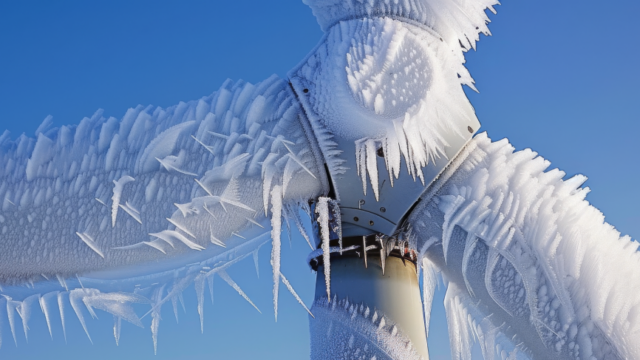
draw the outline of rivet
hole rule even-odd
[[[385,211],[386,213],[386,208],[385,207],[381,207],[380,210],[380,212],[384,213]]]
[[[306,88],[304,89],[303,90],[304,93],[308,93],[310,91]]]
[[[358,222],[359,220],[359,218],[357,217],[352,218],[354,219],[354,221]]]
[[[473,128],[469,126],[468,125],[467,130],[470,132],[468,133],[473,133]]]
[[[374,221],[370,220],[369,223],[370,226],[373,226],[374,225]]]

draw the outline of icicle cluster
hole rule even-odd
[[[24,136],[12,141],[6,133],[0,138],[0,232],[3,240],[0,244],[0,282],[36,281],[60,275],[64,278],[89,271],[104,270],[187,254],[192,251],[235,245],[243,241],[241,232],[248,231],[251,237],[264,232],[271,202],[294,205],[315,197],[324,191],[326,181],[322,167],[322,156],[309,139],[303,114],[286,82],[274,76],[259,84],[227,81],[214,95],[166,109],[140,106],[128,111],[121,121],[103,117],[102,110],[75,126],[49,129],[52,119],[46,118],[35,139]],[[271,188],[281,186],[281,193],[273,200]]]
[[[456,288],[447,299],[452,334],[460,334],[460,338],[451,338],[454,355],[467,359],[472,342],[469,334],[482,328],[487,356],[492,358],[498,333],[517,345],[519,350],[537,358],[618,359],[640,357],[640,347],[633,334],[640,330],[640,297],[635,289],[640,287],[640,255],[637,242],[623,236],[604,220],[604,216],[584,199],[589,189],[580,187],[587,178],[579,175],[563,181],[565,173],[556,169],[544,172],[551,164],[529,149],[517,152],[506,140],[491,143],[485,134],[480,134],[470,146],[474,148],[455,174],[435,193],[425,199],[409,218],[414,236],[424,242],[424,254]],[[465,311],[474,321],[466,321],[460,311]]]
[[[259,312],[258,308],[226,271],[231,266],[252,255],[256,258],[259,251],[270,239],[264,235],[250,240],[235,248],[201,262],[188,265],[175,270],[155,274],[112,281],[78,277],[66,280],[41,282],[30,288],[18,287],[3,287],[3,293],[14,293],[23,299],[17,300],[7,295],[0,296],[0,324],[8,323],[14,342],[18,344],[17,334],[21,325],[26,339],[28,335],[29,322],[33,316],[44,316],[51,336],[54,337],[51,318],[54,312],[59,312],[64,338],[66,339],[65,325],[68,320],[67,314],[74,313],[91,342],[90,324],[85,315],[88,311],[92,319],[97,319],[97,310],[103,311],[112,315],[114,319],[114,339],[119,343],[122,320],[144,328],[145,317],[150,317],[150,328],[155,351],[157,351],[161,309],[166,304],[171,302],[176,320],[178,321],[178,302],[184,309],[183,292],[193,285],[196,295],[201,331],[204,331],[205,292],[208,287],[211,300],[213,304],[213,278],[218,276]],[[278,280],[283,282],[288,290],[311,316],[313,315],[284,275],[280,273]],[[141,315],[136,310],[145,307],[149,308],[147,312]]]
[[[326,134],[319,140],[332,176],[340,174],[343,157],[352,157],[353,153],[339,153],[334,141],[341,142],[340,149],[347,149],[346,143],[354,144],[358,170],[366,194],[366,178],[369,178],[376,197],[378,197],[378,181],[377,150],[382,149],[387,170],[392,180],[400,175],[401,159],[405,158],[408,174],[424,182],[422,168],[437,159],[446,156],[447,138],[464,137],[469,124],[476,124],[475,114],[463,91],[461,83],[473,87],[473,81],[463,64],[464,58],[461,51],[454,51],[438,34],[402,20],[388,17],[374,17],[343,21],[329,29],[321,43],[300,65],[289,74],[316,134]]]

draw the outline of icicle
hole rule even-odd
[[[23,300],[17,308],[18,313],[22,319],[22,323],[26,341],[28,342],[28,331],[29,329],[28,322],[31,316],[31,312],[33,303],[37,300],[39,301],[40,295],[36,294],[30,296]]]
[[[117,346],[119,346],[119,342],[121,330],[121,318],[116,316],[114,316],[114,336],[116,343]]]
[[[331,212],[333,219],[334,228],[332,229],[336,234],[338,236],[339,246],[341,250],[340,253],[342,255],[343,246],[342,239],[342,225],[340,208],[338,203],[335,199],[330,199],[329,204]]]
[[[318,222],[320,226],[323,255],[324,271],[328,302],[330,300],[330,250],[329,207],[330,198],[324,197],[319,197],[315,210],[318,215]]]
[[[214,273],[211,273],[207,278],[211,301],[212,305],[214,304],[214,296],[213,287],[214,277]]]
[[[125,202],[125,204],[124,205],[120,204],[119,207],[121,208],[128,214],[135,219],[138,223],[142,224],[141,218],[140,216],[140,212],[132,206],[129,202]]]
[[[206,275],[201,273],[202,274],[198,274],[194,280],[194,285],[197,297],[197,310],[199,315],[201,327],[201,333],[203,333],[204,313],[204,297],[205,279]]]
[[[284,212],[284,214],[283,219],[284,218],[287,229],[287,235],[289,242],[290,246],[290,250],[292,248],[291,233],[291,229],[288,216],[286,216],[286,212]]]
[[[368,268],[367,257],[366,239],[366,236],[362,236],[362,240],[363,246],[362,244],[363,253],[365,268]]]
[[[280,278],[280,263],[281,241],[282,209],[282,194],[280,185],[275,185],[271,193],[272,207],[272,230],[271,234],[272,240],[271,264],[273,269],[273,296],[275,319],[277,322],[278,306],[278,297]]]
[[[261,228],[264,228],[264,226],[260,224],[260,223],[249,217],[245,217],[245,219],[249,221],[251,223]]]
[[[259,250],[255,250],[252,255],[253,255],[254,264],[257,276],[259,279],[259,260],[258,253],[259,255]]]
[[[385,272],[386,259],[385,240],[381,237],[382,236],[376,235],[376,241],[378,241],[380,245],[380,256],[382,271],[383,276]]]
[[[360,139],[355,142],[356,148],[356,167],[357,173],[361,179],[362,183],[363,190],[363,194],[366,195],[367,186],[366,181],[366,158],[365,143],[365,139]]]
[[[104,254],[95,242],[91,236],[85,233],[80,233],[76,232],[76,234],[85,244],[100,256],[104,259]]]
[[[16,301],[12,300],[12,298],[8,296],[4,295],[1,295],[5,297],[6,301],[6,307],[8,319],[11,331],[16,347],[18,346],[17,344],[17,340],[15,330],[15,314],[17,306],[19,306],[20,303]]]
[[[83,315],[81,306],[82,304],[81,300],[85,293],[85,290],[81,289],[74,289],[69,294],[69,300],[71,305],[87,336],[92,344],[93,344],[92,340],[88,331],[85,320]]]
[[[151,298],[152,306],[153,306],[151,314],[152,318],[151,329],[152,333],[152,337],[154,345],[154,354],[157,354],[157,343],[158,337],[159,323],[161,319],[160,315],[161,307],[163,302],[162,295],[164,290],[164,286],[156,289],[155,290]]]
[[[195,276],[191,275],[183,278],[178,282],[174,284],[170,291],[168,293],[166,297],[160,299],[155,303],[152,302],[152,308],[139,319],[142,319],[152,313],[160,311],[160,307],[166,302],[173,298],[174,296],[178,295],[182,305],[184,311],[184,306],[182,298],[182,291],[191,284]],[[164,289],[164,284],[161,288]]]
[[[219,270],[217,273],[222,279],[234,289],[246,300],[260,313],[262,312],[257,308],[257,307],[243,291],[228,275],[224,270]]]
[[[57,299],[58,305],[61,321],[62,328],[63,330],[63,335],[65,340],[65,344],[67,342],[66,331],[65,321],[64,302],[64,293],[60,292],[57,295]]]
[[[286,208],[287,210],[288,217],[293,218],[294,221],[298,230],[303,237],[306,241],[312,250],[314,250],[314,248],[311,243],[311,241],[303,225],[298,212],[298,208],[293,206],[289,203]]]
[[[287,288],[296,299],[312,317],[315,318],[315,317],[310,311],[299,296],[295,291],[292,286],[282,273],[280,273],[281,278],[283,283],[284,283]]]
[[[49,298],[55,296],[59,293],[58,291],[54,291],[46,294],[41,297],[40,297],[39,301],[41,309],[45,317],[45,318],[51,338],[52,338],[52,332],[50,314],[49,310],[48,305]]]
[[[365,142],[366,160],[366,166],[370,181],[377,202],[379,200],[378,172],[377,169],[377,146],[375,140],[370,139]]]
[[[187,229],[187,228],[180,224],[170,218],[166,218],[166,220],[176,227],[178,229],[182,231],[187,234],[193,238],[196,238],[196,236]],[[167,230],[160,232],[163,233],[166,231],[170,231],[171,230]],[[176,233],[177,233],[177,231],[173,231]]]
[[[61,286],[62,287],[67,291],[68,291],[68,287],[65,280],[60,275],[56,275],[56,277],[59,282]]]
[[[171,297],[172,306],[174,314],[176,321],[176,323],[179,323],[178,308],[177,309],[178,301],[178,295],[175,295]]]
[[[213,225],[210,225],[210,242],[221,247],[226,248],[226,245],[220,240],[216,238],[213,234]]]

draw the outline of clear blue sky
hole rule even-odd
[[[232,1],[89,1],[0,1],[0,128],[9,129],[14,138],[24,132],[31,136],[47,114],[53,115],[55,126],[77,123],[100,107],[109,116],[121,117],[127,108],[142,104],[168,106],[212,93],[227,78],[257,82],[274,73],[284,77],[322,37],[311,11],[298,0],[276,1],[236,0]],[[634,238],[640,238],[640,148],[639,83],[637,21],[640,5],[636,0],[622,0],[608,4],[591,0],[542,1],[504,0],[490,26],[494,36],[480,40],[478,51],[467,54],[468,65],[481,93],[468,92],[483,127],[493,139],[508,137],[518,149],[531,147],[568,174],[584,173],[592,190],[587,199],[604,212],[609,222]],[[274,323],[267,248],[262,251],[261,278],[257,280],[250,259],[229,272],[263,311],[260,315],[226,285],[217,280],[215,305],[205,304],[205,335],[200,334],[193,288],[186,291],[187,312],[177,326],[169,307],[165,309],[160,329],[158,355],[154,357],[150,331],[123,324],[121,344],[116,348],[112,335],[112,319],[103,312],[100,321],[88,322],[94,344],[90,344],[74,316],[67,320],[69,344],[65,346],[59,324],[54,324],[54,341],[50,341],[42,315],[33,314],[29,344],[18,334],[19,348],[15,347],[7,324],[2,324],[3,341],[0,355],[1,359],[38,359],[42,358],[93,359],[133,358],[144,359],[234,359],[257,358],[300,359],[308,356],[308,325],[305,313],[288,294],[282,293],[279,321]],[[297,238],[291,248],[284,246],[284,270],[308,304],[313,298],[314,277],[304,263],[308,248]],[[443,311],[436,309],[430,337],[432,360],[449,358]]]

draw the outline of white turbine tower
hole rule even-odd
[[[8,323],[14,342],[21,323],[26,337],[32,315],[42,312],[51,333],[52,319],[76,316],[89,337],[85,316],[101,311],[114,315],[114,335],[118,343],[122,319],[137,325],[149,322],[155,347],[163,305],[177,307],[185,288],[195,285],[201,322],[205,296],[216,276],[257,309],[256,305],[226,270],[270,242],[275,317],[281,285],[311,314],[311,358],[427,359],[426,333],[437,276],[441,275],[448,286],[445,301],[453,357],[469,359],[473,342],[479,342],[485,360],[497,357],[549,359],[640,359],[640,346],[634,339],[640,327],[640,296],[628,289],[640,285],[640,258],[635,241],[621,235],[586,201],[582,175],[563,180],[564,175],[531,150],[516,151],[506,140],[493,142],[480,130],[480,125],[461,85],[475,86],[464,65],[464,52],[474,47],[481,33],[488,34],[486,9],[493,10],[494,0],[451,0],[363,1],[307,0],[325,34],[316,48],[283,80],[275,76],[257,84],[227,81],[213,95],[165,109],[141,106],[128,111],[120,121],[97,112],[76,126],[51,129],[46,119],[34,138],[0,136],[1,196],[0,302],[0,321]],[[284,227],[297,227],[310,245],[309,265],[317,271],[316,298],[308,310],[281,268],[281,235]]]

